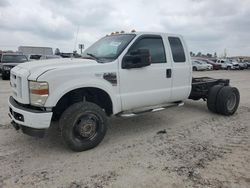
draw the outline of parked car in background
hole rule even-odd
[[[27,62],[28,60],[26,56],[24,55],[12,53],[2,53],[4,54],[0,54],[0,71],[2,74],[2,79],[5,80],[9,79],[10,77],[10,70],[17,65],[21,63]]]
[[[192,61],[193,71],[209,70],[212,70],[213,68],[213,66],[205,62],[205,61],[193,59]]]
[[[29,55],[28,58],[30,61],[38,60],[53,59],[58,59],[63,57],[56,55],[39,55],[31,54],[33,55]]]
[[[250,62],[246,61],[243,62],[247,64],[247,68],[250,68]]]
[[[239,64],[240,69],[243,70],[248,68],[248,67],[247,63],[243,62],[238,62]]]
[[[240,69],[239,64],[240,63],[230,61],[229,59],[218,59],[216,63],[217,63],[221,64],[222,68],[222,69],[233,70],[238,70]]]
[[[221,68],[221,64],[215,62],[211,60],[203,58],[197,58],[197,60],[201,60],[213,66],[213,70],[220,70]]]
[[[41,57],[41,55],[31,54],[29,55],[27,55],[29,61],[39,60]]]

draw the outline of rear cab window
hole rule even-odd
[[[186,62],[186,58],[184,48],[182,43],[180,39],[181,38],[175,37],[168,37],[168,39],[169,41],[172,54],[173,60],[176,63],[182,63]]]

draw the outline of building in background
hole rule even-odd
[[[50,47],[43,47],[27,46],[19,46],[18,48],[18,52],[24,53],[23,54],[28,56],[31,55],[53,55],[53,49]]]

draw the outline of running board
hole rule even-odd
[[[124,113],[117,114],[117,116],[122,117],[132,117],[137,116],[148,113],[154,112],[158,112],[169,108],[172,107],[178,106],[179,107],[184,105],[184,102],[179,102],[177,103],[172,103],[168,105],[156,108],[146,110],[134,112],[128,113],[124,112]]]

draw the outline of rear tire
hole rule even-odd
[[[217,100],[217,96],[219,92],[223,87],[222,85],[216,85],[211,88],[210,89],[208,93],[207,104],[208,109],[212,112],[215,113],[217,113],[216,104]]]
[[[80,102],[72,105],[64,111],[60,119],[59,123],[62,130],[62,135],[63,139],[70,149],[74,151],[84,151],[96,147],[103,139],[106,133],[107,128],[107,124],[108,124],[106,115],[102,109],[97,105],[93,103],[87,102]]]
[[[224,115],[229,116],[234,114],[238,108],[240,99],[240,95],[238,89],[234,87],[226,86],[219,91],[217,98],[216,109],[218,113]]]

